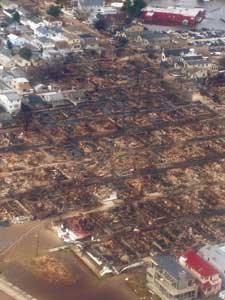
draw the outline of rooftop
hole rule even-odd
[[[191,65],[202,65],[211,63],[207,60],[203,59],[195,59],[197,60],[192,60],[188,61],[188,64]]]
[[[79,35],[81,39],[82,38],[84,39],[87,38],[94,38],[94,36],[92,34],[88,33],[83,33]]]
[[[156,255],[158,256],[154,256],[153,259],[156,263],[174,278],[177,279],[179,279],[181,274],[183,275],[184,274],[187,276],[191,277],[188,272],[179,265],[179,264],[172,256],[168,255]]]
[[[207,262],[200,256],[198,254],[191,250],[188,250],[181,256],[187,259],[187,261],[186,262],[188,267],[191,268],[196,271],[203,276],[211,276],[219,273],[218,272],[213,266],[212,266]]]
[[[166,49],[164,52],[166,56],[180,56],[184,54],[188,54],[190,51],[190,49],[188,48],[179,48],[175,49]]]
[[[66,228],[72,231],[77,237],[78,238],[84,238],[90,236],[90,232],[88,232],[83,224],[83,223],[82,219],[77,218],[73,217],[65,219],[64,219],[62,223],[62,228],[66,229]]]
[[[163,13],[178,14],[183,15],[189,17],[195,17],[201,12],[205,10],[198,8],[193,8],[175,7],[165,7],[167,8],[159,7],[154,7],[150,5],[143,9],[143,11],[151,12],[155,13],[156,12]]]
[[[201,248],[198,253],[201,256],[210,261],[212,261],[213,265],[219,270],[222,270],[224,273],[225,267],[225,244],[218,244],[216,245],[207,245]]]
[[[191,55],[187,56],[184,56],[183,59],[184,61],[188,61],[201,60],[202,59],[202,55]]]
[[[14,81],[16,81],[18,83],[29,83],[28,79],[23,77],[18,77],[20,78],[15,78]]]

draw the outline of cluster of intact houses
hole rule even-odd
[[[16,1],[2,0],[0,10],[0,25],[1,29],[0,34],[0,104],[7,114],[14,115],[20,111],[22,103],[22,99],[26,98],[34,92],[45,94],[42,98],[48,102],[58,100],[64,100],[64,96],[61,92],[49,90],[40,91],[41,81],[37,91],[31,86],[27,76],[26,71],[29,66],[37,66],[47,62],[66,59],[75,53],[80,52],[87,49],[94,50],[98,49],[99,45],[98,39],[95,35],[84,33],[79,31],[72,25],[65,26],[60,19],[56,19],[46,14],[42,16],[36,17],[32,16],[30,12],[17,4]],[[32,55],[31,59],[25,59],[20,54],[20,48],[30,48]],[[11,22],[13,16],[16,11],[20,16],[20,22]]]
[[[176,258],[169,255],[162,254],[151,257],[146,276],[147,282],[147,286],[149,290],[158,295],[163,300],[186,300],[207,298],[214,299],[224,299],[225,295],[225,291],[222,291],[225,286],[225,244],[221,244],[217,245],[207,245],[203,247],[197,252],[192,250],[188,250],[177,257]]]
[[[9,114],[15,114],[20,111],[22,98],[26,95],[32,94],[33,90],[28,80],[24,70],[31,65],[35,66],[46,61],[62,60],[74,53],[88,49],[100,51],[99,41],[96,35],[78,32],[74,25],[65,25],[61,20],[52,18],[46,14],[38,18],[31,16],[30,12],[18,6],[14,1],[2,0],[0,11],[0,24],[4,24],[0,33],[0,103]],[[190,79],[201,79],[218,72],[218,65],[189,48],[181,48],[177,49],[168,49],[162,50],[161,62],[172,66],[178,76],[186,77]],[[127,29],[124,34],[132,45],[137,44],[140,46],[150,47],[155,46],[159,51],[170,44],[170,35],[164,32],[152,32],[136,26],[132,28]],[[32,58],[28,60],[24,59],[19,55],[19,50],[23,47],[28,47],[32,52]],[[63,98],[62,93],[49,91],[45,98],[49,100]],[[16,10],[20,16],[20,23],[13,22],[8,22],[12,17]],[[8,44],[12,45],[10,50]]]
[[[162,58],[161,56],[162,63],[166,63],[173,67],[177,72],[173,74],[179,74],[184,76],[190,79],[194,79],[195,80],[207,78],[208,76],[212,76],[218,73],[219,69],[218,64],[212,62],[209,58],[202,55],[198,53],[196,53],[194,49],[186,48],[180,48],[176,49],[163,49],[162,54]]]

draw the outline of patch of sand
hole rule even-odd
[[[74,276],[71,272],[62,262],[58,260],[54,257],[47,256],[43,256],[41,257],[37,257],[30,260],[24,262],[24,267],[30,271],[36,276],[44,278],[51,283],[56,283],[66,285],[71,285],[77,282],[78,278],[78,276]]]

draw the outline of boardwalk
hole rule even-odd
[[[9,300],[13,299],[18,300],[37,300],[37,299],[28,294],[17,287],[13,285],[4,279],[2,278],[0,278],[0,291],[4,292],[3,297],[6,297],[5,298],[5,300]],[[8,295],[9,297],[6,296],[4,294]],[[3,299],[1,298],[3,300],[4,300],[4,298]],[[1,297],[1,293],[0,295]]]

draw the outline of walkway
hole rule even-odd
[[[15,286],[9,282],[2,278],[0,278],[0,291],[2,291],[7,295],[11,297],[16,300],[37,300],[37,299],[28,294],[22,290]]]

